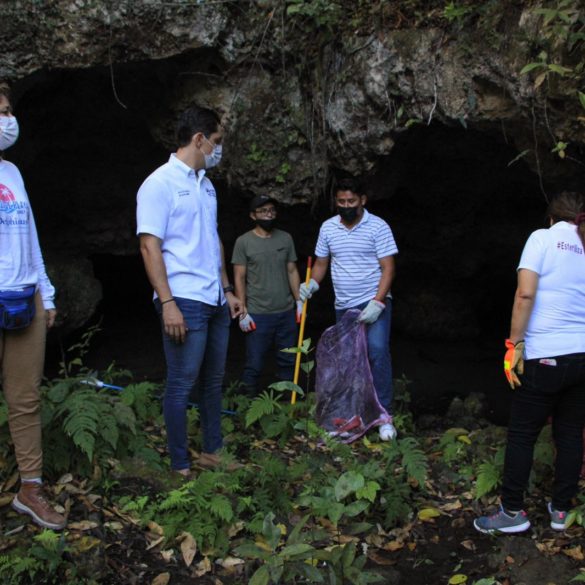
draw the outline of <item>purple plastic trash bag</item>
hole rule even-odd
[[[317,346],[316,357],[316,388],[317,406],[316,411],[317,423],[333,435],[344,439],[345,443],[351,443],[360,437],[372,427],[393,421],[391,417],[379,401],[374,386],[367,354],[367,343],[365,325],[356,321],[361,311],[352,309],[347,311],[336,325],[329,328],[324,332]]]

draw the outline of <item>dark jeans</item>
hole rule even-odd
[[[163,403],[164,416],[167,433],[167,439],[172,468],[177,470],[189,468],[190,464],[187,433],[187,408],[191,391],[198,379],[200,371],[202,375],[199,387],[199,408],[203,439],[203,452],[213,453],[222,447],[221,416],[222,387],[229,337],[230,316],[227,304],[222,306],[213,306],[197,301],[175,297],[176,304],[182,313],[188,328],[185,343],[179,344],[174,342],[163,332],[163,344],[167,366],[167,383]],[[160,303],[154,301],[160,316]]]
[[[281,349],[297,346],[296,310],[292,309],[288,311],[271,314],[264,314],[250,313],[256,325],[256,330],[246,333],[246,362],[242,378],[242,382],[249,394],[257,394],[258,380],[262,370],[266,353],[272,348],[276,348],[277,375],[280,380],[293,380],[295,358],[296,354],[282,352]]]
[[[386,307],[376,321],[370,325],[366,325],[368,353],[368,358],[377,395],[381,405],[391,414],[391,407],[393,395],[392,367],[389,347],[390,343],[390,336],[392,303],[391,299],[387,298],[385,303]],[[336,318],[338,322],[349,308],[342,310],[336,310]],[[362,310],[367,306],[368,302],[366,302],[353,308]]]
[[[552,415],[552,428],[556,451],[555,473],[552,502],[554,509],[565,511],[571,509],[571,499],[576,495],[583,456],[583,427],[585,423],[585,353],[555,357],[557,366],[541,364],[539,359],[526,360],[524,374],[520,378],[523,386],[514,390],[508,433],[502,495],[502,504],[506,509],[514,511],[522,509],[524,492],[527,487],[533,459],[533,451],[536,440],[548,417]]]

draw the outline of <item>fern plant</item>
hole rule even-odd
[[[69,471],[76,471],[85,475],[92,474],[95,464],[103,468],[111,458],[118,459],[132,455],[138,455],[146,459],[152,464],[157,465],[159,460],[158,454],[148,446],[148,441],[142,430],[142,425],[137,426],[136,408],[143,420],[148,412],[148,406],[135,400],[136,396],[144,395],[146,388],[140,386],[128,389],[128,394],[113,394],[106,390],[97,390],[83,384],[83,378],[68,378],[51,382],[42,389],[41,417],[43,426],[45,462],[46,469],[51,475]]]
[[[503,468],[505,449],[502,445],[493,457],[481,463],[478,468],[475,489],[475,497],[478,499],[487,494],[495,490],[501,485],[503,474]]]
[[[136,510],[139,514],[140,519],[144,524],[153,519],[164,528],[166,538],[171,539],[179,533],[185,531],[193,535],[200,547],[208,549],[219,555],[228,550],[229,542],[228,532],[235,519],[235,506],[240,489],[241,474],[250,473],[242,470],[231,473],[212,471],[205,471],[198,476],[196,481],[189,482],[163,496],[158,500],[143,500],[135,504],[130,500],[125,500],[125,510]]]

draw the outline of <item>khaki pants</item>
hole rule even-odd
[[[28,479],[42,476],[42,456],[40,404],[39,386],[41,382],[44,363],[46,332],[46,316],[40,295],[37,291],[35,300],[36,313],[32,323],[25,329],[12,331],[0,329],[0,371],[2,387],[8,407],[8,417],[10,432],[15,448],[15,452],[21,478]]]

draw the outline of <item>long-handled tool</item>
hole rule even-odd
[[[297,347],[299,351],[296,353],[296,357],[293,381],[294,384],[298,384],[298,380],[300,371],[301,359],[301,349],[303,342],[305,322],[307,313],[308,299],[306,299],[303,305],[300,324],[298,342]],[[305,283],[308,285],[311,279],[312,257],[308,257]],[[291,404],[296,404],[296,392],[293,390],[291,397]]]

